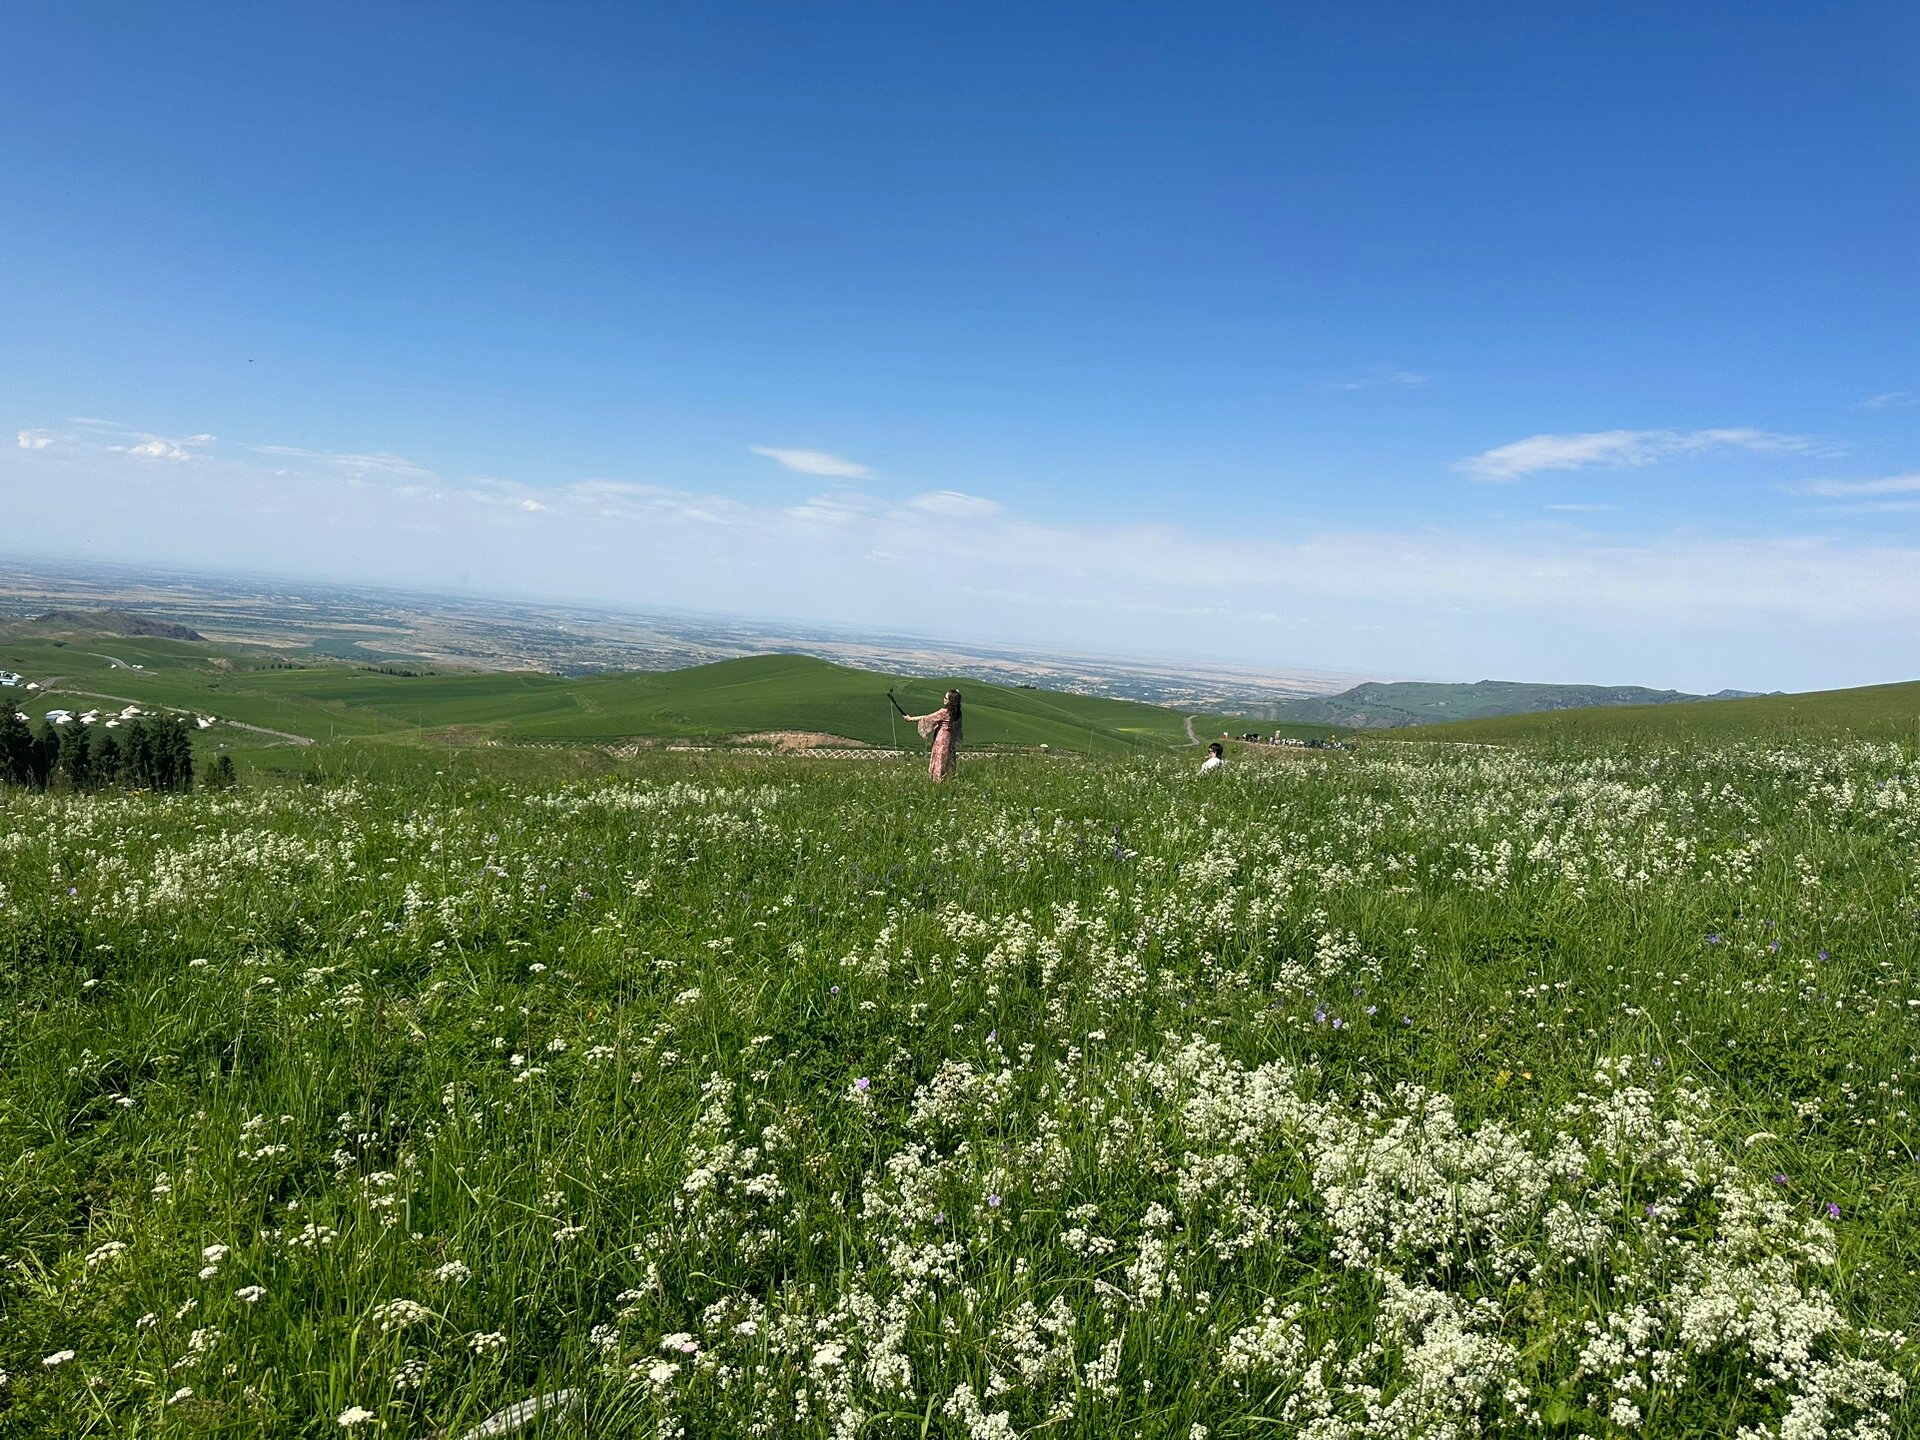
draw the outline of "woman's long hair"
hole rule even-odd
[[[957,746],[961,741],[962,718],[962,694],[956,689],[951,689],[945,694],[944,707],[947,713],[947,724],[953,743]]]

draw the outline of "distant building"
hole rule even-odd
[[[69,723],[74,717],[71,711],[61,709],[46,711],[44,718],[46,723],[50,725],[57,725]]]
[[[0,671],[0,687],[15,687],[22,684],[22,677],[15,672],[7,671]]]

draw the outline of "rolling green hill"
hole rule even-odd
[[[1281,721],[1358,729],[1382,729],[1516,714],[1613,706],[1651,706],[1721,698],[1633,686],[1567,685],[1485,680],[1471,684],[1419,682],[1366,682],[1338,695],[1282,702],[1274,711]]]
[[[794,654],[756,656],[664,673],[625,672],[573,678],[529,672],[404,674],[321,660],[295,663],[257,651],[155,637],[14,635],[0,635],[0,665],[44,684],[38,693],[7,692],[30,713],[116,702],[176,707],[313,740],[360,738],[608,743],[638,738],[704,740],[783,730],[825,733],[868,744],[919,744],[911,726],[897,722],[885,696],[890,687],[911,713],[933,709],[950,683],[966,693],[966,741],[971,746],[1041,746],[1106,754],[1183,745],[1187,738],[1183,713],[1139,702],[991,684],[966,679],[889,677]],[[1253,727],[1213,715],[1195,721],[1201,736]]]
[[[1505,716],[1414,728],[1395,729],[1389,738],[1515,744],[1647,739],[1658,742],[1836,738],[1845,736],[1920,741],[1920,681],[1830,691],[1707,700],[1698,703],[1596,708]]]

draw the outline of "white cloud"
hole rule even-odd
[[[1673,456],[1722,449],[1740,449],[1759,452],[1804,452],[1819,448],[1813,437],[1782,434],[1746,427],[1732,427],[1681,432],[1670,430],[1621,430],[1566,434],[1539,434],[1458,461],[1454,468],[1478,480],[1505,482],[1543,471],[1567,471],[1593,467],[1623,468],[1645,466]]]
[[[1543,506],[1547,511],[1579,513],[1604,513],[1617,511],[1620,507],[1614,504],[1600,503],[1556,503]]]
[[[191,458],[190,453],[176,443],[156,437],[139,444],[128,447],[112,447],[116,449],[124,449],[125,453],[136,457],[163,459],[174,461],[183,461]]]
[[[1906,474],[1860,481],[1820,480],[1787,487],[1790,493],[1825,498],[1844,498],[1912,494],[1920,494],[1920,471]]]
[[[1911,407],[1920,403],[1920,396],[1909,391],[1899,390],[1871,396],[1857,403],[1854,408],[1874,410]]]
[[[1386,367],[1377,367],[1363,375],[1347,380],[1327,382],[1323,388],[1349,392],[1382,387],[1415,388],[1423,387],[1430,383],[1430,377],[1420,373]]]
[[[909,502],[913,507],[929,513],[956,518],[984,518],[1002,514],[1002,507],[994,500],[949,490],[942,490],[919,495]]]
[[[854,479],[873,479],[876,475],[869,467],[829,452],[804,449],[787,449],[751,445],[750,452],[771,459],[789,470],[808,475]]]
[[[19,448],[29,450],[39,450],[49,448],[54,442],[54,435],[45,431],[23,430],[18,433],[17,439]]]

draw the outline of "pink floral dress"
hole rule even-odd
[[[943,781],[953,773],[957,759],[957,750],[961,736],[961,720],[943,708],[918,719],[917,724],[921,737],[930,740],[929,775],[936,782]]]

